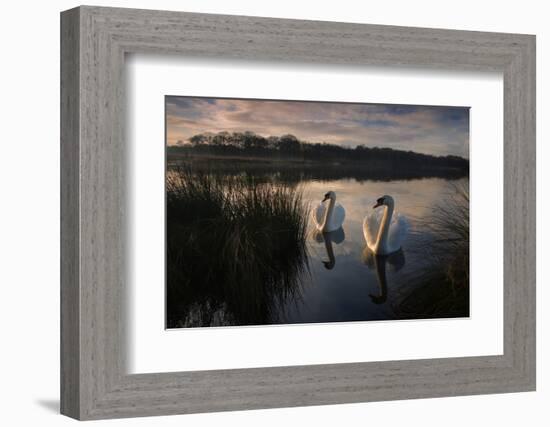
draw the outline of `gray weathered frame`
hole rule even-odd
[[[92,7],[84,6],[61,13],[61,413],[79,419],[93,419],[329,404],[474,394],[535,390],[535,36],[527,35],[476,32],[157,11]],[[453,70],[486,70],[503,72],[504,83],[504,354],[495,356],[436,359],[129,375],[125,371],[125,328],[124,321],[125,272],[125,216],[124,63],[125,53],[162,53],[205,57],[293,61],[303,63],[409,66],[441,68]]]

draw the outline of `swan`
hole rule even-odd
[[[342,227],[345,217],[345,210],[341,205],[336,203],[336,194],[332,191],[330,191],[325,194],[324,198],[318,206],[312,210],[312,215],[316,228],[323,233],[337,230]],[[329,200],[328,209],[324,203],[326,200]]]
[[[404,216],[396,213],[394,217],[394,200],[390,195],[385,195],[377,199],[377,203],[373,208],[384,206],[385,208],[382,216],[378,211],[365,216],[363,223],[363,230],[365,239],[370,250],[376,255],[387,255],[399,250],[409,228],[409,222]]]

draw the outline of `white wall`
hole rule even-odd
[[[79,2],[58,0],[47,2],[5,2],[2,6],[2,64],[0,68],[0,134],[0,276],[2,336],[0,390],[2,405],[0,416],[3,425],[66,425],[72,421],[58,415],[59,305],[59,55],[59,11],[76,6]],[[518,2],[464,0],[455,2],[398,0],[383,2],[340,0],[336,2],[281,0],[267,2],[255,0],[119,1],[95,1],[99,5],[310,19],[524,33],[537,33],[538,77],[538,229],[539,233],[538,302],[538,393],[528,393],[285,409],[111,421],[109,425],[188,425],[225,426],[286,425],[353,426],[357,425],[464,426],[481,423],[503,426],[531,425],[538,426],[548,425],[550,418],[547,406],[550,401],[550,375],[547,362],[550,337],[546,325],[550,319],[549,311],[542,308],[550,302],[544,285],[550,278],[542,267],[550,253],[542,242],[549,229],[542,218],[549,215],[548,168],[543,171],[544,160],[550,161],[548,148],[549,126],[542,120],[550,115],[548,80],[550,73],[550,29],[542,1],[525,0]]]

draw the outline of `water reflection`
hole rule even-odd
[[[379,288],[379,292],[377,295],[369,294],[373,303],[378,304],[382,304],[386,302],[388,294],[388,286],[386,272],[387,265],[389,265],[393,272],[398,272],[405,266],[405,256],[403,250],[401,249],[389,255],[377,255],[372,252],[368,246],[366,246],[363,252],[362,257],[363,261],[371,270],[375,270]]]
[[[327,270],[332,270],[336,264],[336,260],[332,244],[338,244],[342,243],[345,239],[345,233],[342,227],[334,231],[322,233],[322,232],[315,230],[313,236],[314,240],[318,243],[324,243],[328,259],[328,261],[322,260],[322,263]]]

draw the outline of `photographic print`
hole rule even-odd
[[[469,317],[469,274],[469,107],[460,106],[437,106],[165,96],[166,142],[166,328],[207,327]]]

